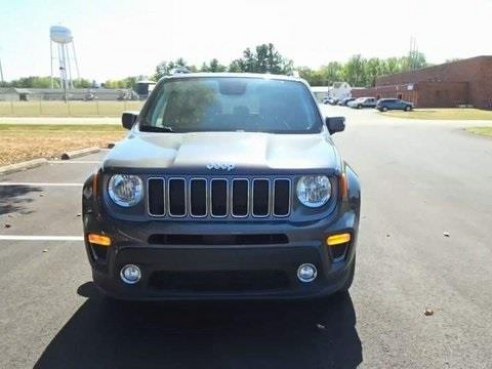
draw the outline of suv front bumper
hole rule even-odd
[[[273,223],[242,223],[212,222],[208,223],[166,222],[153,221],[140,223],[116,220],[104,214],[84,213],[84,227],[87,251],[91,265],[95,284],[107,294],[116,298],[136,300],[236,299],[265,299],[269,298],[290,299],[325,296],[340,290],[351,277],[355,256],[359,215],[357,209],[346,209],[334,219],[321,220],[307,224]],[[239,235],[278,234],[280,230],[288,241],[278,244],[219,245],[188,244],[184,245],[167,244],[163,245],[147,243],[152,234],[193,234],[198,235],[235,234]],[[138,283],[131,285],[124,283],[120,277],[121,268],[128,263],[138,265],[142,272],[142,278]],[[328,236],[341,233],[351,233],[350,243],[336,247],[344,247],[343,252],[337,251],[337,259],[325,242]],[[297,268],[304,263],[313,264],[317,269],[317,277],[313,282],[303,283],[297,277]],[[91,233],[104,234],[111,237],[112,243],[110,247],[97,246],[89,243],[86,236]]]

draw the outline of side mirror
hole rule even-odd
[[[343,117],[327,117],[325,120],[326,125],[330,134],[333,134],[337,132],[341,132],[344,131],[345,127],[345,118]]]
[[[122,125],[124,128],[129,130],[132,129],[132,128],[136,121],[138,117],[138,113],[134,112],[123,112],[122,115]]]

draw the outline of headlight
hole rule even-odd
[[[327,203],[331,196],[331,184],[329,178],[326,176],[320,175],[322,176],[304,176],[300,178],[297,184],[297,196],[300,202],[304,205],[311,208],[315,208],[323,206]]]
[[[111,177],[109,183],[108,190],[110,198],[118,205],[124,207],[130,207],[134,206],[142,200],[143,196],[143,185],[142,181],[138,176],[130,175],[122,175],[118,174]]]

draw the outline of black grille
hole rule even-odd
[[[181,217],[187,216],[196,217],[212,217],[221,218],[232,217],[236,218],[247,217],[284,217],[290,215],[292,191],[290,180],[285,178],[276,179],[262,178],[251,179],[241,178],[168,178],[148,178],[148,193],[147,204],[149,215],[156,216]]]
[[[160,271],[152,273],[149,279],[149,286],[157,290],[163,290],[185,292],[208,292],[212,291],[223,292],[260,291],[285,289],[289,287],[289,279],[286,273],[282,271],[272,270],[259,270],[257,271],[198,271],[194,272],[164,271]]]
[[[278,244],[288,244],[288,237],[284,234],[255,234],[233,235],[228,234],[206,235],[174,234],[152,234],[148,240],[149,244],[162,245],[255,245]]]

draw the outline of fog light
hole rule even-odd
[[[141,278],[142,274],[140,269],[137,265],[129,264],[124,266],[121,270],[120,275],[122,281],[128,284],[134,284],[138,282]]]
[[[317,276],[317,271],[316,267],[312,264],[307,263],[305,264],[300,265],[297,271],[297,276],[300,281],[303,282],[307,283],[308,282],[312,282]]]

